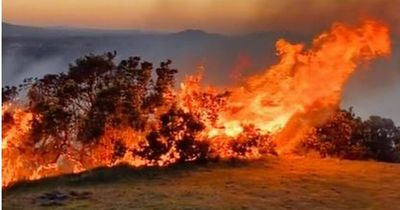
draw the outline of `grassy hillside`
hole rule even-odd
[[[184,165],[160,169],[132,169],[123,166],[111,169],[100,169],[78,175],[60,177],[43,180],[37,182],[20,184],[9,189],[3,190],[3,209],[316,209],[400,209],[400,165],[374,162],[349,161],[330,159],[325,160],[310,158],[286,157],[284,158],[270,158],[254,162],[211,163],[206,165]]]

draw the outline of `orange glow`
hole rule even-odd
[[[295,2],[287,0],[239,0],[235,1],[227,0],[192,0],[188,1],[182,0],[116,0],[112,1],[100,0],[63,0],[59,1],[49,0],[3,0],[3,21],[17,24],[43,26],[58,26],[81,27],[116,29],[132,29],[177,31],[193,28],[214,32],[235,33],[258,31],[293,31],[309,33],[318,31],[334,21],[353,21],[360,17],[377,17],[390,25],[395,32],[399,33],[400,24],[400,5],[397,0],[358,0],[348,1],[326,0],[322,1],[308,0],[300,0]],[[298,8],[308,4],[307,13]],[[314,20],[319,19],[317,24]]]
[[[125,0],[110,1],[88,0],[83,1],[75,0],[62,1],[42,0],[27,1],[23,0],[5,0],[3,3],[3,13],[5,21],[19,24],[45,26],[67,26],[97,28],[118,29],[123,29],[168,30],[183,30],[189,28],[199,28],[207,30],[214,30],[225,25],[229,21],[234,21],[243,25],[247,23],[248,19],[253,19],[255,14],[253,12],[258,5],[249,3],[245,1],[233,3],[227,0],[220,1],[206,0],[183,1],[179,0],[165,1],[161,0],[137,0],[133,1]],[[210,21],[210,15],[212,15],[212,21]]]

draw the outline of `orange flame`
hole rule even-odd
[[[358,27],[351,27],[341,24],[334,24],[331,30],[320,35],[314,39],[311,49],[305,50],[304,44],[292,44],[282,39],[276,42],[277,51],[281,61],[277,64],[267,69],[263,74],[255,75],[247,79],[244,85],[233,89],[227,109],[222,112],[218,123],[225,126],[229,134],[237,135],[241,131],[240,124],[253,124],[263,131],[276,133],[280,130],[295,116],[301,113],[308,113],[338,106],[343,86],[360,62],[370,60],[375,57],[390,54],[390,42],[388,29],[384,24],[369,20],[364,22]],[[307,116],[313,120],[316,116]]]

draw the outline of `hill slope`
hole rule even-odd
[[[248,163],[239,162],[233,163],[215,163],[202,166],[188,165],[162,169],[152,169],[136,170],[123,167],[111,169],[103,169],[79,175],[63,177],[22,185],[3,191],[3,209],[10,209],[117,209],[390,209],[398,209],[400,205],[400,181],[400,165],[373,162],[343,161],[328,159],[324,160],[303,158],[282,158],[280,159],[269,159]],[[46,199],[52,199],[55,193],[61,195],[59,201],[50,204]],[[49,204],[51,207],[42,207]]]

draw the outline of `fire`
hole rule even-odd
[[[201,152],[201,147],[188,147],[188,151],[197,150],[193,153],[185,154],[179,151],[178,142],[187,137],[185,132],[193,132],[199,145],[206,143],[210,146],[206,151],[212,156],[224,158],[242,158],[251,159],[260,157],[263,149],[271,143],[277,144],[279,152],[289,151],[309,128],[323,122],[329,115],[331,109],[338,107],[343,86],[359,64],[390,53],[390,42],[388,28],[382,23],[366,19],[360,26],[353,27],[342,24],[334,24],[330,30],[321,34],[314,39],[310,49],[306,49],[305,44],[292,44],[282,39],[276,42],[277,53],[280,62],[268,68],[262,73],[247,78],[240,86],[228,88],[224,92],[219,88],[201,86],[201,73],[187,77],[176,92],[169,95],[171,99],[176,98],[176,105],[183,111],[170,113],[169,123],[164,125],[150,118],[149,123],[142,132],[129,128],[117,128],[106,126],[104,133],[98,141],[98,144],[84,147],[79,141],[72,140],[54,153],[50,152],[42,153],[38,150],[41,146],[51,144],[51,139],[42,139],[38,142],[30,142],[27,136],[31,129],[32,121],[35,117],[30,111],[13,104],[3,104],[3,140],[2,144],[3,156],[3,186],[22,180],[31,180],[66,173],[76,173],[101,166],[112,166],[119,163],[127,163],[133,166],[165,166],[179,161],[183,155],[188,155],[184,159],[188,161],[196,160]],[[153,142],[145,142],[146,137],[153,135],[150,131],[173,125],[181,130],[166,130],[174,136],[170,138],[163,136],[157,137],[161,141],[172,146],[165,148]],[[159,159],[155,160],[136,155],[147,151],[148,147],[160,147],[161,154]],[[193,123],[190,115],[201,121],[202,129],[200,133],[190,130],[186,123]],[[154,114],[155,120],[167,111],[161,107]]]
[[[262,74],[253,76],[247,79],[241,87],[234,88],[226,110],[220,114],[221,116],[219,123],[226,126],[231,130],[240,130],[239,122],[243,124],[254,124],[263,132],[277,133],[285,127],[287,123],[302,114],[320,111],[326,112],[338,106],[343,86],[359,63],[370,60],[377,56],[387,55],[390,51],[390,42],[387,27],[376,21],[364,21],[360,27],[351,27],[341,24],[334,24],[331,30],[320,35],[313,40],[311,49],[306,50],[304,44],[292,44],[282,39],[276,42],[277,53],[280,58],[279,63],[269,68]],[[307,121],[307,126],[312,126],[325,120],[318,116],[312,114],[303,118],[302,121]],[[231,128],[234,124],[237,128]]]

